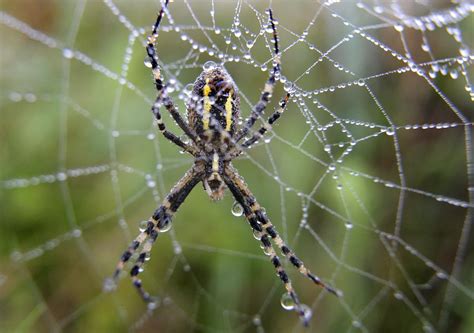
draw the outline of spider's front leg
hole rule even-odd
[[[243,128],[236,134],[235,141],[238,142],[247,134],[264,111],[269,102],[273,92],[276,82],[277,77],[280,73],[280,56],[278,44],[278,39],[275,22],[271,9],[268,9],[269,19],[270,23],[273,33],[273,39],[275,56],[274,57],[274,64],[269,77],[267,81],[261,94],[259,102],[253,107],[250,117],[246,121]]]
[[[140,253],[130,271],[133,283],[142,297],[147,302],[153,301],[150,296],[143,288],[141,280],[137,277],[145,261],[149,255],[153,244],[157,238],[160,232],[169,231],[172,217],[179,207],[184,201],[196,184],[201,181],[204,173],[200,167],[194,165],[176,184],[165,198],[160,206],[149,219],[146,229],[141,232],[129,246],[122,256],[116,267],[113,277],[107,280],[104,286],[105,289],[110,290],[115,286],[121,273],[124,269],[125,265],[136,252],[142,246]]]
[[[158,34],[159,27],[164,16],[165,9],[168,5],[169,0],[166,0],[157,17],[157,19],[153,27],[152,34],[147,39],[146,51],[147,53],[149,66],[151,67],[156,89],[158,93],[158,96],[152,110],[158,121],[158,125],[160,126],[161,116],[159,112],[159,104],[162,103],[182,130],[193,142],[197,143],[198,139],[195,133],[184,120],[166,91],[168,85],[162,80],[161,71],[158,62],[158,58],[155,45]],[[164,134],[167,133],[166,137],[171,141],[181,147],[188,146],[184,149],[189,152],[190,146],[184,143],[174,134],[166,130],[162,122],[163,131],[160,127],[160,131]]]
[[[321,279],[309,271],[304,264],[286,244],[270,221],[242,178],[233,167],[229,165],[224,171],[225,174],[223,178],[226,184],[236,200],[243,208],[245,215],[251,226],[256,233],[263,245],[265,253],[270,256],[271,261],[275,267],[277,273],[295,304],[295,309],[299,314],[305,324],[307,324],[304,312],[302,306],[299,302],[297,295],[292,286],[291,282],[283,268],[278,257],[272,247],[269,238],[271,238],[290,262],[297,268],[299,272],[324,289],[337,296],[341,296],[341,292],[324,283]]]
[[[151,109],[152,112],[155,117],[159,131],[163,134],[163,136],[187,152],[194,156],[197,154],[193,146],[185,143],[177,136],[173,133],[167,130],[160,113],[159,109],[163,99],[160,94],[156,99]]]
[[[274,112],[267,120],[263,126],[248,139],[240,145],[244,148],[249,148],[253,144],[259,140],[267,131],[271,129],[273,124],[279,119],[285,110],[290,97],[288,92],[285,97],[281,100],[278,108]]]

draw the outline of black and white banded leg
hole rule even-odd
[[[153,27],[152,34],[147,39],[146,51],[148,56],[148,63],[151,68],[156,88],[158,93],[158,97],[155,103],[155,105],[161,101],[165,107],[179,126],[189,138],[196,143],[197,141],[197,137],[193,130],[187,124],[179,113],[171,98],[167,95],[166,90],[167,86],[161,76],[161,71],[159,67],[157,54],[155,45],[158,34],[158,30],[164,14],[164,11],[168,4],[169,0],[166,0],[157,17],[157,19]]]
[[[273,92],[276,82],[276,78],[280,73],[280,56],[278,44],[278,38],[275,23],[271,9],[268,9],[269,18],[273,33],[273,37],[275,56],[274,55],[273,67],[271,71],[268,79],[261,94],[259,102],[253,107],[250,117],[246,121],[243,127],[237,134],[234,141],[239,142],[243,138],[244,138],[260,116],[261,116],[269,102],[272,96]]]
[[[279,106],[258,131],[253,134],[253,136],[240,145],[244,148],[248,148],[260,139],[267,131],[271,130],[272,126],[281,116],[285,110],[291,94],[287,93],[285,97],[281,100]]]
[[[156,240],[160,232],[168,231],[171,226],[172,217],[197,183],[201,181],[202,173],[193,166],[177,183],[163,201],[160,206],[149,219],[146,228],[136,237],[125,251],[117,265],[113,276],[111,280],[107,280],[104,288],[109,289],[116,284],[119,278],[120,274],[124,269],[125,265],[138,250],[142,246],[141,250],[130,271],[133,283],[142,297],[147,302],[153,301],[148,292],[144,290],[141,280],[137,276],[142,270],[142,266],[149,255],[153,244]]]

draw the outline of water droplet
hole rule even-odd
[[[239,217],[243,215],[243,208],[240,203],[236,202],[235,201],[232,207],[232,211],[231,209],[233,215],[237,217]]]
[[[206,72],[207,71],[211,70],[217,67],[217,64],[213,61],[208,61],[204,63],[203,68]]]
[[[117,286],[115,282],[112,278],[107,278],[106,280],[105,278],[103,285],[103,289],[102,287],[103,292],[110,292],[116,289]]]
[[[468,57],[470,53],[469,48],[467,46],[463,46],[459,49],[460,54],[464,57]]]
[[[452,79],[457,79],[459,75],[457,70],[456,69],[452,69],[450,72],[450,75]]]
[[[448,73],[448,69],[446,65],[444,65],[440,67],[440,72],[442,75],[446,75]]]
[[[190,140],[188,136],[185,134],[184,134],[180,136],[180,140],[185,144],[189,144]]]
[[[159,299],[155,298],[153,298],[147,303],[147,307],[149,311],[151,311],[155,309],[159,306]]]
[[[152,179],[149,180],[148,179],[146,183],[149,188],[154,188],[156,186],[156,182]]]
[[[360,78],[357,82],[358,85],[360,86],[364,86],[365,84],[365,80],[361,79]]]
[[[394,27],[396,31],[400,32],[404,30],[404,26],[401,24],[395,24]]]
[[[311,320],[312,316],[312,310],[308,305],[304,304],[303,303],[300,307],[303,314],[302,321],[303,319],[304,323],[308,323]]]
[[[425,323],[422,328],[423,328],[423,331],[427,333],[430,333],[435,331],[433,327],[428,323]]]
[[[182,253],[182,248],[179,244],[175,243],[173,246],[173,251],[175,255],[178,255]]]
[[[190,83],[188,84],[184,87],[184,91],[188,93],[191,93],[193,91],[194,85],[195,84]]]
[[[259,315],[255,315],[252,321],[252,323],[256,326],[260,326],[262,324],[261,319]]]
[[[140,222],[139,225],[139,230],[140,232],[144,232],[147,228],[148,224],[148,221],[146,220],[144,220]]]
[[[56,177],[58,181],[63,181],[67,179],[67,177],[66,173],[62,172],[61,172],[57,174]]]
[[[270,256],[274,254],[274,251],[272,247],[268,247],[262,246],[263,253],[268,256]]]
[[[69,59],[73,58],[74,54],[74,53],[71,49],[67,48],[64,48],[62,52],[64,57],[68,59]]]
[[[397,291],[397,292],[394,293],[394,297],[398,300],[402,300],[403,299],[403,295],[402,293]]]
[[[150,140],[154,140],[156,136],[155,135],[154,133],[151,133],[147,134],[147,139]]]
[[[14,102],[18,102],[22,100],[22,95],[19,93],[15,92],[11,92],[9,96],[10,100]]]
[[[392,128],[387,128],[386,131],[386,135],[391,136],[395,135],[394,134],[394,129]]]
[[[284,293],[281,298],[281,306],[286,310],[292,310],[294,309],[296,304],[295,303],[293,299],[289,293]]]
[[[144,59],[144,63],[145,67],[150,68],[152,68],[152,62],[149,56],[146,56]]]
[[[261,232],[257,231],[258,230],[253,229],[253,236],[256,240],[260,240],[261,238]]]
[[[294,87],[292,82],[288,81],[284,83],[284,90],[287,92],[292,93],[294,91]]]
[[[161,223],[159,231],[161,233],[167,232],[171,229],[172,225],[170,220],[168,219],[167,219]]]
[[[72,236],[76,238],[78,238],[82,235],[82,231],[79,229],[74,229],[72,232]]]
[[[351,229],[353,228],[353,224],[350,222],[346,222],[345,225],[346,229],[350,230]]]

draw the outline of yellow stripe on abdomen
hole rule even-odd
[[[232,102],[233,100],[232,95],[233,91],[231,90],[225,104],[226,118],[226,126],[225,130],[229,132],[231,128],[232,122]]]
[[[205,130],[209,129],[209,127],[210,111],[212,106],[211,103],[209,96],[211,89],[208,83],[209,83],[209,79],[206,79],[206,84],[203,88],[203,104],[204,110],[202,119],[203,125],[203,129]]]

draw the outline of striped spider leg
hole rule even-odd
[[[116,267],[113,277],[105,281],[104,289],[109,290],[114,288],[126,264],[139,249],[141,246],[141,250],[130,271],[130,275],[133,283],[144,300],[149,303],[153,302],[153,298],[143,289],[141,280],[137,276],[142,270],[142,266],[150,254],[153,243],[155,242],[160,232],[168,231],[171,227],[171,221],[172,217],[197,183],[201,182],[204,171],[203,163],[195,163],[176,184],[171,190],[162,203],[155,211],[153,215],[148,219],[146,227],[131,243],[122,255]]]
[[[341,296],[341,293],[329,285],[325,283],[318,277],[312,273],[287,245],[281,237],[274,226],[268,218],[265,212],[249,189],[246,183],[233,167],[229,164],[225,169],[223,179],[237,202],[242,206],[245,216],[253,230],[255,236],[259,239],[262,244],[264,253],[270,257],[270,260],[274,266],[278,276],[283,283],[286,290],[294,305],[289,308],[297,312],[306,327],[309,319],[306,314],[305,307],[299,300],[297,294],[293,288],[291,281],[281,264],[280,259],[274,250],[270,240],[276,244],[286,258],[300,273],[325,290],[337,296]]]
[[[147,57],[145,61],[146,66],[151,68],[155,85],[158,95],[154,104],[153,103],[152,112],[156,119],[160,132],[169,140],[182,148],[188,152],[193,153],[194,151],[190,145],[185,143],[177,136],[167,130],[165,125],[163,122],[159,109],[161,105],[164,105],[175,121],[188,137],[196,144],[199,140],[194,130],[190,128],[188,124],[184,120],[178,111],[171,98],[167,94],[167,85],[163,80],[158,62],[158,58],[156,48],[156,42],[160,25],[164,15],[165,9],[168,6],[169,0],[165,0],[164,5],[160,10],[153,27],[152,33],[147,39],[146,49]]]

